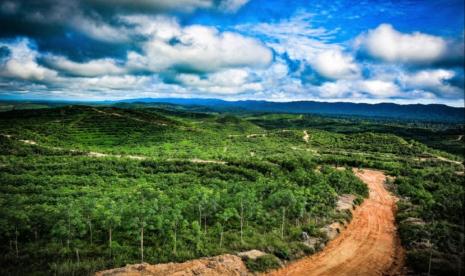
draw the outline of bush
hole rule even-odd
[[[460,268],[461,264],[463,267],[463,260],[461,260],[460,256],[449,254],[444,254],[435,250],[434,249],[431,259],[431,275],[459,275]],[[407,252],[407,265],[413,269],[417,273],[427,273],[429,265],[430,251],[429,249],[416,249]]]
[[[291,258],[291,253],[288,247],[284,246],[278,246],[280,247],[275,247],[273,251],[274,254],[281,259],[288,260],[292,259]]]
[[[276,256],[269,254],[262,256],[255,259],[256,260],[248,259],[245,262],[245,263],[248,269],[253,272],[266,272],[266,271],[279,268],[281,265],[280,261]]]
[[[359,196],[357,196],[354,201],[354,204],[357,205],[361,205],[363,203],[364,199],[363,197]]]

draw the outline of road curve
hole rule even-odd
[[[273,276],[316,275],[402,275],[404,264],[404,252],[400,244],[395,225],[396,198],[385,189],[384,184],[386,178],[383,172],[367,169],[354,171],[359,178],[369,186],[369,197],[353,213],[353,219],[347,228],[338,237],[331,241],[323,251],[292,263],[281,269],[267,274]]]

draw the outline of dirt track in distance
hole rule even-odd
[[[401,246],[395,227],[395,219],[396,198],[388,192],[384,186],[385,176],[383,172],[372,170],[355,170],[356,175],[369,186],[369,197],[353,213],[353,218],[348,227],[336,238],[327,245],[323,251],[292,263],[281,269],[267,274],[271,276],[314,275],[402,275],[404,264],[404,252]]]

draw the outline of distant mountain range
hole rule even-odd
[[[227,101],[216,99],[200,99],[196,98],[192,99],[176,98],[139,98],[119,101],[117,103],[139,103],[143,104],[156,103],[173,104],[187,106],[198,106],[205,107],[213,111],[225,112],[226,111],[266,112],[293,113],[347,116],[380,117],[394,119],[457,123],[465,123],[465,108],[461,107],[452,107],[444,105],[435,104],[425,105],[421,104],[403,105],[388,103],[371,104],[338,102],[332,103],[326,102],[306,101],[284,102],[254,101],[255,100],[235,101]]]

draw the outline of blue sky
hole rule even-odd
[[[463,107],[464,95],[464,1],[305,1],[237,0],[67,0],[0,0],[0,98],[99,100],[151,97],[184,97],[220,98],[231,100],[252,99],[278,101],[308,100],[329,101],[419,103],[439,103]]]

